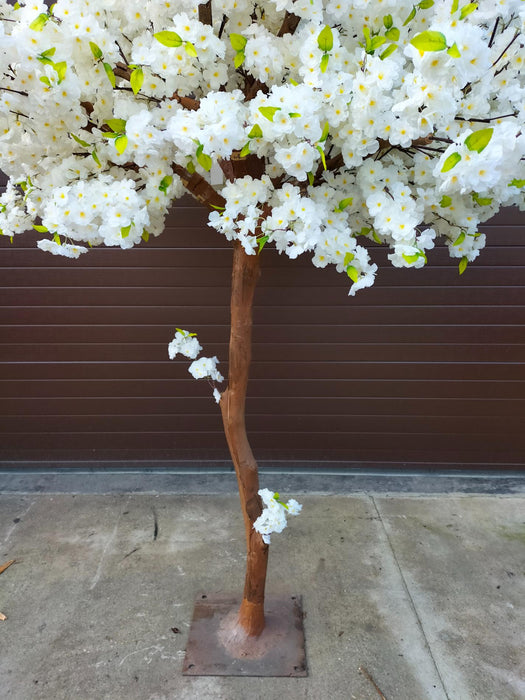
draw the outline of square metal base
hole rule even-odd
[[[241,601],[230,596],[202,594],[196,601],[183,668],[183,675],[200,676],[243,676],[306,677],[307,673],[303,621],[302,601],[299,595],[276,599],[269,598],[265,602],[265,617],[266,625],[262,634],[255,640],[251,638],[246,650],[234,656],[223,642],[225,629],[229,628],[236,617]]]

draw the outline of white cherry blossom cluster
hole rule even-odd
[[[0,233],[11,237],[33,227],[44,234],[40,249],[73,258],[100,244],[129,248],[162,233],[167,210],[187,191],[210,205],[209,224],[230,240],[239,240],[248,254],[260,254],[266,244],[293,258],[308,252],[315,266],[333,265],[351,280],[350,294],[373,284],[376,273],[375,245],[388,247],[388,259],[396,268],[425,266],[438,239],[443,239],[461,271],[478,256],[486,241],[478,227],[504,206],[524,207],[525,167],[525,3],[521,0],[347,0],[161,0],[58,0],[50,10],[42,0],[12,3],[0,0],[0,168],[10,180],[0,200]]]
[[[272,532],[280,533],[287,526],[287,515],[298,515],[303,506],[293,499],[289,499],[286,504],[281,500],[279,493],[270,491],[269,489],[260,489],[258,493],[262,500],[264,505],[263,511],[253,524],[253,528],[262,535],[262,539],[266,544],[270,544],[270,536]]]
[[[175,336],[168,346],[168,354],[170,359],[175,359],[176,355],[180,354],[193,360],[188,369],[189,373],[196,379],[203,379],[207,378],[212,383],[213,389],[213,396],[218,404],[221,394],[215,386],[214,382],[221,382],[225,379],[220,373],[217,367],[219,363],[217,357],[198,356],[202,350],[196,334],[183,329],[176,329]]]

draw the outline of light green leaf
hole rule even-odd
[[[246,45],[247,41],[245,37],[240,34],[234,33],[230,33],[230,41],[232,48],[236,51],[243,51]]]
[[[459,246],[464,242],[465,238],[466,237],[465,232],[461,232],[455,241],[454,240],[453,246],[455,247]]]
[[[97,45],[93,42],[89,42],[89,45],[94,58],[97,60],[101,59],[103,55],[102,51],[98,45]]]
[[[415,254],[411,255],[406,254],[402,254],[403,259],[409,264],[412,264],[418,261],[421,256],[420,252]]]
[[[62,243],[60,237],[56,231],[53,236],[53,241],[59,245],[63,244]]]
[[[127,225],[129,226],[123,227],[121,229],[121,234],[122,238],[127,238],[131,229],[132,224]]]
[[[54,62],[53,67],[57,74],[58,80],[59,85],[65,78],[67,67],[67,63],[64,61],[60,61],[62,62],[55,63]]]
[[[70,136],[81,146],[85,148],[89,148],[90,146],[90,144],[71,133],[70,132]]]
[[[373,53],[378,48],[386,42],[386,38],[383,36],[375,36],[371,39],[370,46],[370,53]]]
[[[324,152],[324,148],[323,150],[322,146],[318,145],[317,148],[318,152],[319,151],[324,170],[326,170],[327,169],[325,153]]]
[[[416,35],[410,42],[415,48],[422,52],[431,51],[440,51],[447,48],[447,44],[446,37],[441,32],[430,30],[428,30]]]
[[[122,136],[118,136],[115,140],[115,146],[118,154],[121,155],[126,149],[128,143],[128,139],[126,135],[120,135]]]
[[[509,183],[508,184],[509,188],[511,186],[519,188],[521,188],[525,187],[525,179],[519,179],[515,178]]]
[[[240,152],[240,157],[242,158],[247,157],[250,153],[250,141],[248,141],[243,147]]]
[[[119,134],[125,132],[126,124],[126,120],[122,119],[110,119],[105,122],[112,130],[114,133]]]
[[[458,48],[456,43],[454,41],[454,44],[447,49],[447,54],[451,56],[453,58],[460,58],[461,54]]]
[[[325,25],[325,27],[321,31],[318,37],[318,46],[321,51],[326,52],[331,51],[333,47],[333,35],[331,27],[329,25]]]
[[[188,55],[194,58],[198,57],[197,51],[195,47],[191,42],[187,41],[184,45],[185,50]]]
[[[116,80],[115,75],[112,68],[108,63],[104,62],[103,65],[105,71],[109,81],[113,88],[115,88],[116,84]]]
[[[468,264],[468,260],[466,256],[463,256],[460,261],[459,266],[459,275],[463,274],[466,269]]]
[[[49,87],[51,87],[51,83],[48,77],[46,76],[41,76],[39,79],[41,82],[45,84]]]
[[[45,227],[41,225],[33,225],[34,230],[40,233],[44,233],[48,232],[48,229]]]
[[[344,258],[343,265],[346,267],[354,260],[355,256],[353,253],[349,252],[347,253],[346,253]]]
[[[469,3],[462,8],[460,14],[460,20],[464,19],[478,8],[478,3]]]
[[[281,107],[263,106],[258,108],[260,109],[259,110],[264,117],[270,121],[273,122],[274,117],[276,112],[281,110]]]
[[[187,171],[191,174],[195,173],[196,169],[192,159],[189,159],[186,166]]]
[[[208,172],[211,170],[212,164],[212,158],[208,155],[203,152],[202,152],[197,155],[197,160],[201,167]]]
[[[338,205],[337,208],[338,211],[342,211],[347,207],[352,204],[353,200],[352,196],[341,200]]]
[[[451,9],[450,14],[454,14],[458,9],[459,5],[459,0],[453,0],[451,7]]]
[[[234,59],[234,67],[237,69],[242,65],[245,59],[245,55],[244,51],[240,51],[235,54]]]
[[[307,174],[308,180],[310,186],[313,186],[314,182],[314,175],[312,172],[308,172]]]
[[[418,8],[423,10],[428,9],[430,9],[434,4],[434,0],[421,0],[418,5]]]
[[[145,229],[144,229],[141,235],[142,240],[143,240],[146,242],[148,242],[150,233]]]
[[[412,10],[405,21],[404,20],[403,26],[405,26],[407,25],[415,18],[416,14],[416,7],[414,6]]]
[[[492,202],[492,198],[486,198],[480,197],[478,193],[472,191],[471,195],[474,202],[481,206],[488,206],[493,203]]]
[[[392,41],[396,42],[399,40],[400,34],[400,30],[396,27],[391,27],[385,34],[386,38]]]
[[[42,31],[45,25],[50,18],[47,13],[41,13],[30,23],[29,28],[35,31]]]
[[[350,265],[346,268],[347,276],[355,283],[358,281],[359,277],[359,272],[354,266]]]
[[[98,167],[102,167],[101,164],[95,149],[91,153],[91,155],[93,159],[98,166]]]
[[[330,126],[328,121],[324,125],[321,137],[319,140],[319,143],[322,143],[326,141],[329,134],[329,132]]]
[[[449,207],[452,203],[452,198],[449,196],[444,195],[441,200],[440,203],[440,207]]]
[[[458,152],[454,152],[448,156],[445,161],[441,169],[441,172],[447,172],[456,166],[461,160],[461,156]]]
[[[320,69],[322,73],[325,73],[327,69],[330,57],[328,53],[324,53],[322,57],[320,63]]]
[[[161,31],[153,35],[156,40],[163,45],[170,48],[176,47],[180,47],[183,43],[181,37],[177,33],[170,31]]]
[[[465,140],[465,144],[469,150],[474,151],[481,153],[490,141],[494,130],[491,126],[474,132],[468,136]]]
[[[144,76],[142,67],[138,67],[132,71],[130,78],[130,84],[134,94],[137,94],[140,90],[143,84],[144,80]]]
[[[388,14],[387,15],[383,17],[383,22],[384,26],[387,30],[391,28],[393,25],[393,20],[392,15]]]
[[[248,134],[248,138],[252,139],[253,138],[261,138],[263,137],[263,133],[261,128],[258,124],[254,124],[254,125]]]
[[[398,47],[398,45],[394,43],[392,43],[380,54],[379,59],[384,60],[394,52]]]
[[[301,116],[301,114],[296,112],[290,112],[289,114],[290,118],[300,118]]]

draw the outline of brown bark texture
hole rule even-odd
[[[269,546],[264,543],[260,534],[253,529],[253,524],[262,512],[262,503],[258,493],[259,485],[257,464],[248,441],[245,425],[245,403],[251,357],[251,338],[253,297],[260,272],[258,255],[247,255],[240,243],[235,240],[232,275],[231,310],[231,328],[229,350],[229,370],[228,387],[222,395],[220,403],[226,437],[237,476],[247,542],[247,563],[243,598],[239,612],[238,625],[247,636],[259,636],[264,628],[264,594]]]

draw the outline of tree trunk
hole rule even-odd
[[[247,438],[245,424],[245,402],[251,356],[251,337],[253,297],[260,272],[258,255],[247,255],[239,241],[235,241],[232,276],[231,309],[231,329],[229,349],[229,370],[228,387],[222,395],[220,403],[225,432],[237,477],[247,541],[247,562],[244,592],[237,623],[245,634],[252,637],[260,635],[264,628],[264,594],[269,546],[264,543],[260,534],[253,529],[253,524],[262,512],[262,503],[258,494],[259,486],[257,465]]]

